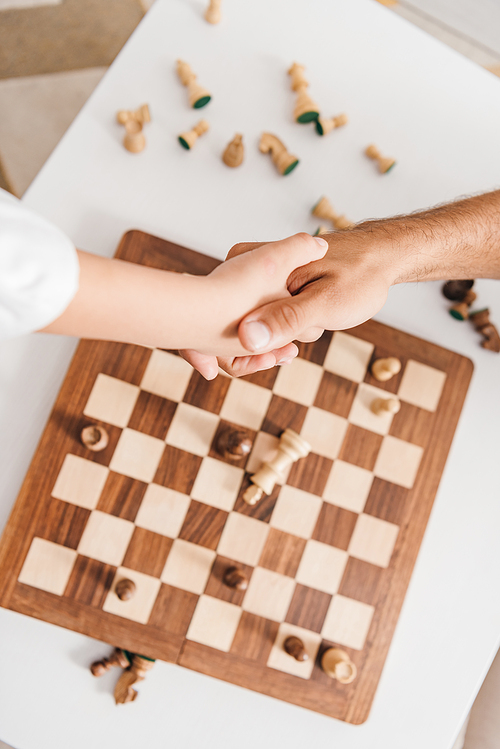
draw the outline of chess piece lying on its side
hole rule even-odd
[[[285,471],[297,460],[310,454],[311,446],[299,434],[288,428],[282,433],[275,457],[263,465],[250,479],[253,485],[246,490],[243,496],[244,501],[251,505],[256,504],[264,494],[269,495],[273,490],[275,484],[283,481]]]

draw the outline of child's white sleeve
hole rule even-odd
[[[34,213],[10,194],[0,189],[0,339],[14,337],[43,328],[58,317],[68,305],[78,289],[79,265],[76,250],[70,239],[53,224]]]

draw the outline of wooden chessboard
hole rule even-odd
[[[82,341],[76,352],[0,544],[1,605],[68,628],[149,657],[163,659],[354,724],[366,721],[431,509],[472,372],[472,363],[460,355],[372,321],[347,332],[326,333],[315,343],[304,345],[293,364],[236,380],[222,375],[208,384],[176,354],[130,345]],[[205,274],[218,264],[215,260],[134,230],[124,236],[116,255],[128,261],[180,272]],[[300,433],[312,446],[311,454],[293,465],[285,482],[252,508],[242,500],[250,475],[275,451],[279,436],[287,426]],[[326,676],[319,664],[322,652],[333,644],[347,651],[359,672],[353,683],[344,685]],[[254,442],[251,454],[234,462],[217,452],[217,437],[228,425],[245,431]],[[370,376],[370,362],[383,356],[398,356],[403,370],[386,384]],[[104,425],[110,440],[103,452],[92,452],[80,442],[81,429],[88,424]],[[375,396],[394,392],[402,402],[400,413],[375,416],[368,406]],[[250,577],[247,591],[233,590],[222,583],[225,570],[236,563]],[[283,640],[293,633],[302,639],[311,658],[300,663],[284,652]],[[129,602],[118,599],[114,586],[123,577],[136,582],[136,593]]]

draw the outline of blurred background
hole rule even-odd
[[[155,0],[0,0],[0,186],[21,197],[119,52]],[[380,2],[393,12],[419,27],[495,75],[500,76],[500,0],[371,0]],[[500,654],[492,666],[454,749],[500,749]],[[0,725],[0,749],[9,748],[1,740]]]

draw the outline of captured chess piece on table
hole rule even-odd
[[[265,495],[271,494],[276,484],[284,482],[284,474],[292,464],[300,458],[307,456],[311,450],[311,446],[296,432],[288,428],[281,435],[276,455],[271,460],[264,462],[263,466],[250,479],[253,485],[247,488],[243,496],[244,501],[253,506]]]
[[[468,319],[470,315],[469,309],[477,297],[476,293],[472,289],[468,289],[463,296],[461,300],[455,303],[449,310],[450,315],[456,319],[462,321],[464,321]]]
[[[485,349],[500,353],[500,337],[497,328],[489,321],[489,310],[488,308],[471,313],[469,317],[476,330],[482,334],[483,338],[480,345]]]
[[[368,157],[376,162],[380,173],[384,174],[389,172],[396,164],[396,160],[392,158],[386,157],[383,156],[375,145],[371,144],[365,149],[365,153]]]
[[[221,0],[210,0],[209,6],[207,8],[205,14],[205,18],[208,22],[212,24],[216,24],[220,22],[221,18],[221,12],[220,10]]]
[[[202,119],[189,131],[184,132],[179,135],[178,139],[181,145],[187,150],[191,150],[200,136],[207,132],[209,128],[209,124],[206,120]]]
[[[335,117],[327,118],[319,116],[315,123],[316,130],[319,135],[323,136],[328,134],[333,130],[341,127],[347,124],[348,118],[346,114],[341,114]]]
[[[124,147],[131,153],[139,153],[145,148],[146,142],[143,130],[144,125],[151,121],[149,106],[145,104],[140,106],[137,110],[120,110],[117,114],[117,122],[125,127],[125,134],[123,142]]]
[[[376,359],[371,366],[371,372],[374,378],[381,382],[389,381],[393,377],[401,371],[401,361],[395,357],[384,358]]]
[[[346,652],[338,648],[328,648],[323,654],[321,660],[321,665],[323,670],[327,675],[343,684],[349,684],[356,678],[357,670],[355,665]]]
[[[287,73],[291,76],[291,88],[297,95],[296,103],[293,115],[296,122],[304,124],[317,120],[319,116],[319,108],[309,95],[307,91],[309,84],[304,75],[305,67],[294,62]]]
[[[124,669],[129,667],[130,663],[124,651],[116,647],[115,649],[109,658],[104,658],[93,663],[90,668],[92,675],[99,677],[103,675],[113,667],[120,667]]]
[[[201,108],[207,105],[211,99],[211,95],[207,90],[196,83],[197,76],[194,73],[188,63],[181,60],[177,60],[177,73],[182,84],[187,87],[189,104],[192,108]]]
[[[313,215],[321,219],[325,219],[330,221],[335,229],[340,230],[348,229],[354,225],[353,222],[349,221],[344,215],[337,214],[327,197],[322,197],[313,207],[311,211]]]
[[[228,166],[234,168],[239,166],[243,162],[244,156],[244,146],[242,140],[243,136],[238,132],[227,146],[222,157],[223,162]]]
[[[281,175],[288,175],[299,163],[299,159],[288,152],[284,144],[273,134],[266,132],[262,134],[259,144],[259,150],[265,154],[270,153],[272,160]]]
[[[90,425],[83,428],[81,432],[81,440],[87,449],[97,452],[106,448],[109,441],[109,437],[107,431],[102,426],[94,425]]]
[[[120,124],[125,125],[128,121],[133,120],[139,122],[143,125],[147,123],[151,122],[150,110],[148,104],[142,104],[138,109],[134,110],[120,110],[117,114],[117,122]]]
[[[136,684],[145,679],[147,672],[153,668],[155,660],[142,656],[124,651],[129,659],[130,663],[129,667],[122,673],[115,687],[114,694],[116,704],[122,704],[134,701],[138,696],[138,692],[132,687]]]

